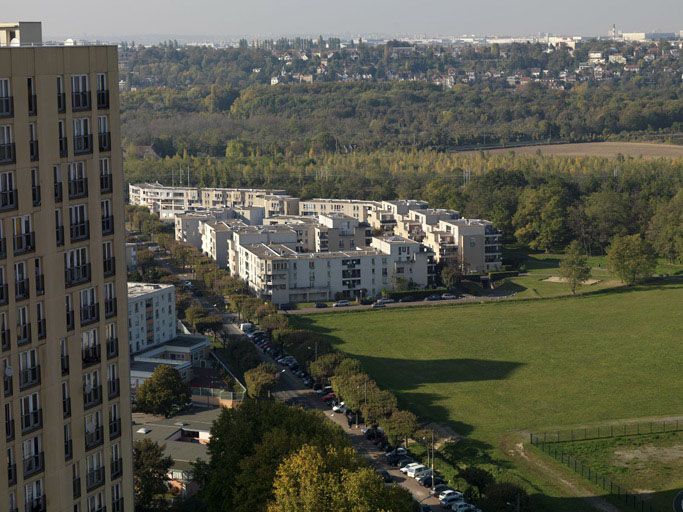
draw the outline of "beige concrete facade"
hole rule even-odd
[[[30,47],[0,47],[0,102],[0,131],[6,135],[0,142],[0,223],[2,242],[0,249],[0,325],[3,343],[0,363],[4,368],[4,393],[0,396],[5,434],[0,436],[0,447],[7,456],[10,471],[0,472],[0,510],[67,512],[120,511],[133,509],[131,423],[126,305],[127,296],[122,157],[120,138],[117,49],[113,46]]]

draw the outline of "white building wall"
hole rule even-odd
[[[129,295],[128,304],[128,322],[130,353],[136,353],[173,339],[176,335],[176,314],[175,287],[171,285],[146,284],[150,289],[149,293]],[[129,283],[129,291],[133,287],[141,283]],[[148,301],[151,301],[151,309],[147,308]]]

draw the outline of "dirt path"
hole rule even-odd
[[[513,458],[517,457],[523,459],[527,465],[531,466],[535,470],[549,478],[561,488],[563,489],[567,496],[581,498],[588,504],[596,510],[604,512],[620,512],[620,509],[598,496],[595,496],[594,492],[575,482],[568,480],[562,473],[534,454],[525,450],[524,443],[520,442],[513,445],[512,449],[508,449],[508,454]]]

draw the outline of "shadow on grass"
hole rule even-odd
[[[561,260],[558,258],[551,257],[545,258],[537,258],[531,255],[530,254],[524,262],[527,270],[536,270],[558,268]]]

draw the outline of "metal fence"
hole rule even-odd
[[[633,424],[626,426],[634,430],[620,430],[608,430],[615,435],[602,435],[607,430],[586,429],[569,431],[569,437],[562,436],[560,432],[537,434],[530,434],[530,440],[532,444],[588,481],[607,492],[609,496],[634,510],[642,512],[664,512],[660,509],[655,507],[640,495],[616,483],[593,469],[574,456],[563,451],[558,443],[614,437],[621,437],[628,435],[640,435],[679,431],[678,422],[646,422],[648,423]],[[626,435],[622,432],[632,432]],[[583,436],[578,436],[581,431]],[[618,427],[607,427],[611,429]],[[671,426],[675,424],[675,429]]]
[[[212,397],[219,398],[223,400],[233,400],[240,401],[244,399],[245,393],[244,391],[236,392],[229,391],[222,389],[203,387],[192,387],[192,394],[196,396],[208,397]]]
[[[654,421],[582,428],[559,431],[553,431],[537,434],[532,434],[532,442],[534,437],[538,438],[542,443],[555,443],[581,441],[654,434],[683,431],[683,421],[675,420],[669,421]]]

